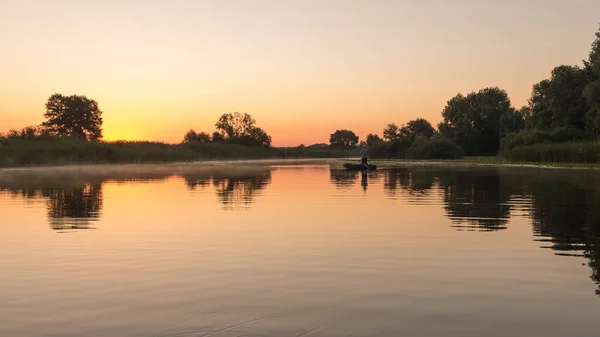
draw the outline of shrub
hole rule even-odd
[[[509,150],[518,146],[549,143],[562,143],[572,141],[581,141],[585,139],[585,135],[583,131],[572,127],[559,127],[552,130],[522,130],[517,133],[511,133],[506,135],[501,141],[501,151]]]
[[[506,159],[511,161],[530,162],[553,163],[576,163],[595,164],[600,163],[600,142],[570,142],[568,143],[557,143],[553,144],[549,143],[529,145],[519,146],[509,150],[507,149],[502,152],[502,156]]]
[[[445,138],[437,137],[429,139],[419,134],[407,152],[407,157],[413,159],[456,159],[462,157],[463,151],[458,145]]]

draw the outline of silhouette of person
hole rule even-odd
[[[367,165],[367,146],[365,145],[364,144],[361,150],[361,164],[366,165]]]
[[[364,190],[366,191],[368,183],[367,173],[366,171],[362,171],[361,180],[361,184]]]

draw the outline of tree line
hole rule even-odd
[[[215,124],[216,130],[210,135],[205,132],[201,132],[197,133],[194,129],[190,129],[184,136],[183,143],[197,142],[205,143],[212,142],[216,142],[254,146],[271,147],[272,139],[262,128],[256,126],[256,121],[252,116],[246,113],[242,114],[238,112],[233,113],[224,113]]]
[[[102,111],[96,101],[82,95],[74,95],[68,96],[56,93],[49,97],[45,105],[46,109],[44,122],[36,126],[29,126],[19,130],[13,129],[5,134],[0,134],[0,138],[28,140],[50,140],[62,138],[67,138],[88,141],[99,141],[103,135],[103,125]],[[256,126],[256,120],[246,113],[224,113],[215,124],[216,130],[210,135],[204,132],[197,133],[192,129],[185,134],[182,143],[203,142],[213,142],[267,147],[271,147],[272,139],[262,128]]]
[[[442,122],[435,128],[427,121],[419,118],[399,127],[393,123],[386,125],[381,138],[376,134],[369,134],[364,143],[350,130],[338,130],[329,137],[331,146],[354,147],[364,144],[368,145],[374,157],[456,157],[462,155],[481,156],[498,154],[501,149],[510,149],[519,146],[543,143],[562,143],[574,141],[594,141],[600,139],[600,29],[595,34],[587,60],[583,60],[583,66],[562,65],[555,67],[551,72],[550,79],[545,79],[533,85],[531,95],[526,105],[518,109],[513,107],[506,91],[497,87],[489,87],[464,95],[460,93],[450,99],[442,111]]]
[[[370,157],[421,158],[455,158],[464,155],[496,155],[502,150],[508,150],[525,145],[544,143],[563,143],[573,141],[594,141],[600,138],[600,30],[597,30],[587,59],[580,65],[559,65],[552,70],[549,78],[533,85],[531,96],[526,105],[518,109],[513,107],[506,91],[497,87],[489,87],[464,95],[460,93],[448,100],[441,113],[442,120],[435,129],[426,119],[418,118],[400,126],[394,123],[387,124],[381,135],[370,133],[363,142],[352,130],[340,129],[330,135],[328,144],[315,144],[311,146],[351,149],[363,145],[369,146]],[[85,96],[76,95],[68,96],[56,93],[49,97],[46,103],[45,121],[41,125],[20,130],[11,130],[0,138],[25,139],[51,139],[67,137],[89,141],[102,139],[102,113],[96,101]],[[253,117],[246,113],[224,113],[214,125],[216,130],[211,134],[190,129],[183,137],[182,143],[206,143],[211,142],[266,147],[272,147],[272,138],[262,128],[258,127]]]

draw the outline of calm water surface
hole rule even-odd
[[[477,168],[425,167],[383,168],[365,175],[340,169],[337,164],[285,165],[254,165],[238,166],[129,166],[58,171],[0,171],[0,336],[377,336],[594,336],[600,332],[600,171],[481,167]]]

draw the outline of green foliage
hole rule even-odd
[[[535,129],[552,129],[558,127],[574,127],[583,130],[585,129],[586,115],[589,109],[589,107],[583,94],[592,77],[591,72],[586,68],[562,65],[553,69],[550,78],[542,81],[534,85],[532,95],[529,100],[530,116],[529,124]]]
[[[584,90],[584,96],[589,107],[589,110],[586,116],[587,126],[587,130],[591,137],[595,139],[600,137],[600,28],[596,33],[596,38],[592,45],[592,49],[589,55],[589,59],[585,67],[590,70],[592,78]]]
[[[70,96],[66,96],[56,93],[49,97],[46,105],[45,122],[41,125],[48,129],[53,135],[70,137],[85,140],[97,140],[102,138],[102,112],[99,108],[97,102],[84,96],[74,95]]]
[[[428,138],[423,135],[418,135],[408,150],[406,156],[411,159],[457,159],[462,157],[462,149],[457,145],[447,139],[442,137]]]
[[[521,130],[525,127],[525,114],[530,112],[528,108],[523,108],[520,110],[512,110],[508,111],[500,116],[500,128],[499,133],[501,139],[508,134],[517,132]]]
[[[512,149],[503,151],[502,156],[508,160],[512,161],[550,163],[573,163],[596,164],[600,163],[600,142],[571,142],[567,143],[540,143],[532,145],[519,146]]]
[[[588,61],[587,65],[597,74],[600,74],[600,29],[594,33],[596,38],[592,44],[592,47],[590,52]]]
[[[113,142],[87,141],[67,138],[48,140],[28,140],[0,138],[0,167],[79,164],[176,162],[182,162],[204,160],[260,159],[265,158],[324,158],[347,157],[355,155],[352,151],[328,148],[268,148],[235,144],[190,142],[175,145],[156,142],[131,142],[123,141]]]
[[[579,141],[585,140],[585,135],[583,131],[573,127],[559,127],[552,130],[532,130],[524,129],[516,133],[511,133],[502,139],[501,150],[502,151],[510,150],[518,146],[529,145],[540,143],[557,143]]]
[[[484,155],[495,154],[499,150],[501,133],[503,133],[501,121],[510,126],[517,119],[514,114],[517,114],[511,104],[506,92],[498,88],[486,88],[476,92],[470,93],[466,96],[459,94],[448,101],[447,105],[442,112],[443,120],[438,127],[441,134],[454,143],[458,145],[469,155]]]
[[[359,137],[352,131],[344,129],[334,131],[330,136],[329,140],[330,142],[330,146],[340,148],[344,148],[349,149],[357,146],[359,141]]]

